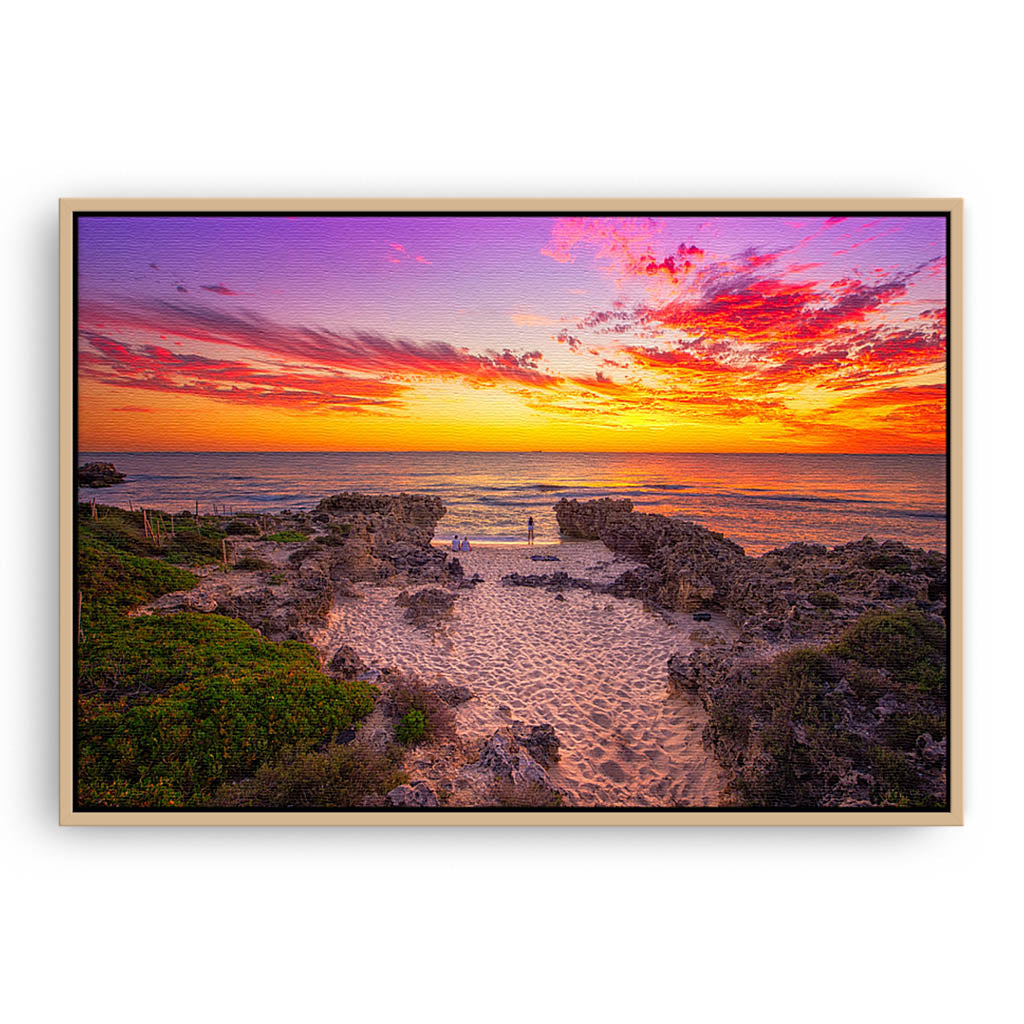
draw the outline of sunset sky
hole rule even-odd
[[[942,217],[749,217],[306,217],[80,217],[78,320],[79,447],[83,450],[480,450],[744,452],[942,452],[945,447],[945,222]]]

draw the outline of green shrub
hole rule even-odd
[[[736,677],[709,691],[707,735],[734,771],[729,794],[739,805],[791,808],[825,806],[837,795],[840,776],[851,768],[875,780],[869,796],[872,804],[920,808],[941,807],[942,768],[923,762],[915,753],[917,737],[928,732],[937,741],[947,735],[945,696],[945,625],[913,610],[866,613],[844,632],[838,641],[822,648],[793,649],[780,655],[746,679]],[[879,717],[878,702],[887,697],[889,713]]]
[[[106,542],[90,536],[80,536],[77,555],[78,585],[82,595],[82,628],[86,636],[98,629],[103,629],[108,618],[113,614],[121,613],[170,592],[193,588],[199,580],[192,573],[157,560],[116,550]]]
[[[411,707],[404,715],[396,727],[396,739],[403,745],[410,746],[418,743],[425,738],[427,730],[427,719],[423,711]]]
[[[261,766],[252,778],[223,784],[212,801],[215,806],[242,808],[341,808],[382,805],[387,792],[408,780],[400,768],[400,754],[393,748],[381,754],[355,742],[345,745],[331,744],[321,751],[290,747],[283,750],[273,763]]]
[[[308,537],[305,533],[294,530],[285,530],[270,534],[266,538],[267,540],[279,543],[295,543],[307,541]]]
[[[174,517],[175,535],[170,534],[170,514],[157,513],[150,517],[163,523],[160,546],[152,537],[145,536],[142,513],[108,506],[98,506],[98,519],[92,519],[89,505],[79,504],[77,521],[80,543],[89,540],[99,540],[118,551],[136,555],[161,557],[175,563],[197,565],[220,561],[223,533],[216,519],[179,514]]]
[[[841,602],[836,594],[826,591],[819,590],[811,593],[808,599],[812,605],[825,609],[834,609],[839,607]]]
[[[934,740],[941,740],[946,736],[947,730],[945,715],[919,711],[895,712],[887,716],[879,727],[879,733],[885,740],[887,745],[894,748],[911,751],[915,748],[917,738],[924,734],[930,734]]]
[[[247,535],[259,534],[259,529],[258,525],[255,521],[246,519],[235,519],[228,522],[224,528],[225,533],[230,536]]]
[[[947,677],[946,654],[946,627],[942,622],[934,620],[914,609],[896,612],[868,612],[855,622],[829,650],[836,656],[888,672],[899,686],[934,692],[944,692]]]
[[[220,616],[187,613],[168,617],[110,620],[106,632],[81,644],[79,669],[78,764],[79,800],[86,807],[204,806],[221,782],[250,774],[288,745],[319,743],[372,711],[375,689],[366,684],[333,681],[322,674],[315,649],[297,642],[271,643],[240,621]]]
[[[232,568],[236,570],[245,571],[264,571],[273,568],[272,564],[252,554],[248,554],[243,556],[233,563]]]
[[[415,732],[418,728],[418,723],[422,722],[422,733],[408,742],[433,741],[453,738],[455,734],[455,718],[451,707],[445,703],[433,688],[415,679],[407,679],[394,686],[390,695],[390,704],[399,729],[412,712],[417,712],[410,720],[413,724],[409,728]],[[400,742],[406,742],[402,738],[398,736]]]

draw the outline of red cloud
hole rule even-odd
[[[441,342],[418,342],[359,331],[345,333],[319,328],[282,326],[250,312],[230,313],[170,303],[158,303],[152,307],[130,306],[79,309],[82,323],[103,322],[110,329],[177,336],[190,340],[242,349],[271,366],[172,351],[156,344],[130,345],[108,335],[82,329],[81,375],[125,386],[174,391],[193,391],[234,400],[336,406],[372,404],[390,406],[418,379],[460,380],[474,387],[502,386],[541,390],[558,388],[563,379],[538,368],[543,355],[538,351],[515,353],[508,349],[475,354]]]

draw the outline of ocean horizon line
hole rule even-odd
[[[660,456],[687,455],[712,456],[830,457],[858,458],[947,457],[947,452],[858,452],[778,451],[745,452],[733,451],[701,451],[567,450],[431,449],[230,449],[122,449],[78,448],[75,454],[176,455],[434,455],[627,455]]]

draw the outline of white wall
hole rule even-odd
[[[626,4],[326,4],[94,3],[12,6],[4,12],[2,218],[5,469],[5,703],[3,708],[6,1006],[24,1004],[11,1019],[173,1020],[407,1017],[733,1020],[750,1015],[804,1019],[991,1019],[1018,963],[1020,666],[1010,649],[1020,624],[1021,199],[1019,7],[984,3]],[[63,195],[335,195],[964,196],[967,201],[967,827],[957,830],[132,831],[59,830],[56,825],[56,649],[57,197]]]

